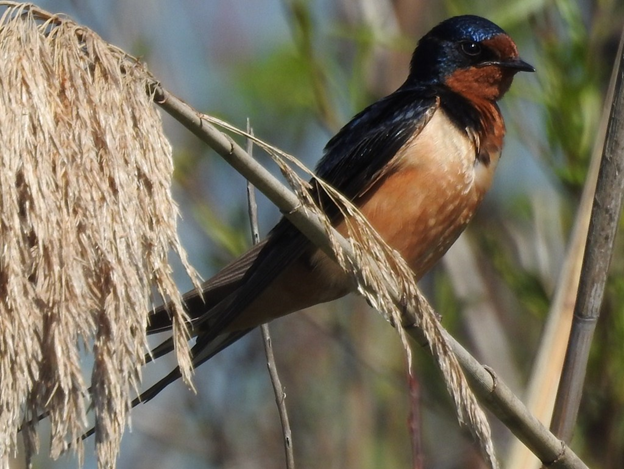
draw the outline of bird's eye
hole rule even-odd
[[[480,44],[476,42],[466,41],[468,42],[462,42],[461,45],[462,52],[463,51],[466,55],[474,57],[480,54],[482,50]]]

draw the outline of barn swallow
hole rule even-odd
[[[502,150],[505,127],[497,102],[509,88],[516,73],[535,71],[532,66],[520,59],[515,43],[500,27],[480,16],[459,16],[443,21],[421,39],[413,54],[407,79],[396,91],[361,111],[330,140],[316,169],[316,174],[335,188],[355,204],[387,243],[402,255],[418,280],[438,261],[464,229],[490,186]],[[284,217],[270,232],[268,237],[203,284],[201,290],[188,291],[184,300],[190,319],[191,334],[197,338],[192,353],[194,366],[198,366],[261,324],[307,307],[339,298],[355,290],[355,284],[341,268],[315,246]],[[169,330],[173,327],[168,306],[164,305],[150,312],[147,334]],[[181,376],[177,368],[136,399],[134,404],[151,399],[169,384]],[[347,235],[344,221],[335,206],[324,204],[337,231]],[[154,349],[148,361],[170,352],[174,347],[169,340]],[[317,188],[317,197],[323,202],[321,190]]]

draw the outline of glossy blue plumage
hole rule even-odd
[[[396,153],[416,131],[423,116],[427,110],[436,104],[436,95],[428,88],[412,89],[401,89],[373,104],[358,114],[329,141],[325,149],[325,154],[317,166],[316,173],[319,177],[331,184],[349,198],[362,195]]]
[[[464,15],[451,18],[442,22],[432,29],[427,35],[423,37],[423,40],[434,37],[449,41],[455,42],[469,39],[476,42],[480,42],[494,37],[500,34],[506,34],[504,30],[492,22],[484,18],[473,15]]]
[[[440,84],[451,74],[458,69],[467,67],[473,64],[472,58],[466,56],[458,46],[463,42],[480,42],[491,39],[497,36],[506,34],[501,28],[487,19],[471,15],[465,15],[448,19],[435,27],[421,39],[412,57],[408,81],[417,86],[421,84]]]

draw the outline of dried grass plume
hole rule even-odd
[[[52,425],[52,456],[57,456],[69,443],[78,439],[86,427],[85,408],[90,399],[81,369],[81,349],[93,353],[92,398],[96,417],[96,441],[100,467],[114,467],[132,393],[138,384],[146,346],[145,331],[152,287],[176,305],[178,359],[188,380],[190,372],[185,317],[168,262],[169,251],[177,252],[193,278],[176,235],[176,208],[170,193],[172,170],[171,147],[162,133],[161,119],[146,91],[147,71],[132,58],[101,40],[95,33],[67,19],[49,14],[33,6],[0,1],[7,8],[0,21],[0,129],[0,325],[0,464],[5,468],[15,447],[19,425],[46,411]],[[26,422],[24,429],[27,453],[39,448],[34,425]]]

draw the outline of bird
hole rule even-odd
[[[362,110],[330,139],[316,168],[316,175],[339,191],[358,208],[387,244],[402,255],[418,280],[441,258],[466,227],[490,186],[503,146],[505,124],[497,102],[508,90],[516,73],[536,71],[532,66],[520,58],[516,44],[504,30],[487,19],[472,15],[451,17],[437,25],[420,39],[413,53],[407,78],[397,90]],[[355,285],[337,264],[315,246],[286,219],[282,218],[263,240],[197,288],[183,296],[195,342],[191,349],[193,366],[197,367],[263,323],[317,304],[335,300],[355,290]],[[152,334],[173,329],[168,304],[150,311],[146,333]],[[176,368],[134,400],[133,405],[148,401],[181,376],[180,369]],[[344,219],[337,208],[326,200],[317,185],[312,185],[334,227],[346,236]],[[173,342],[170,338],[154,349],[145,359],[151,361],[173,350]]]

